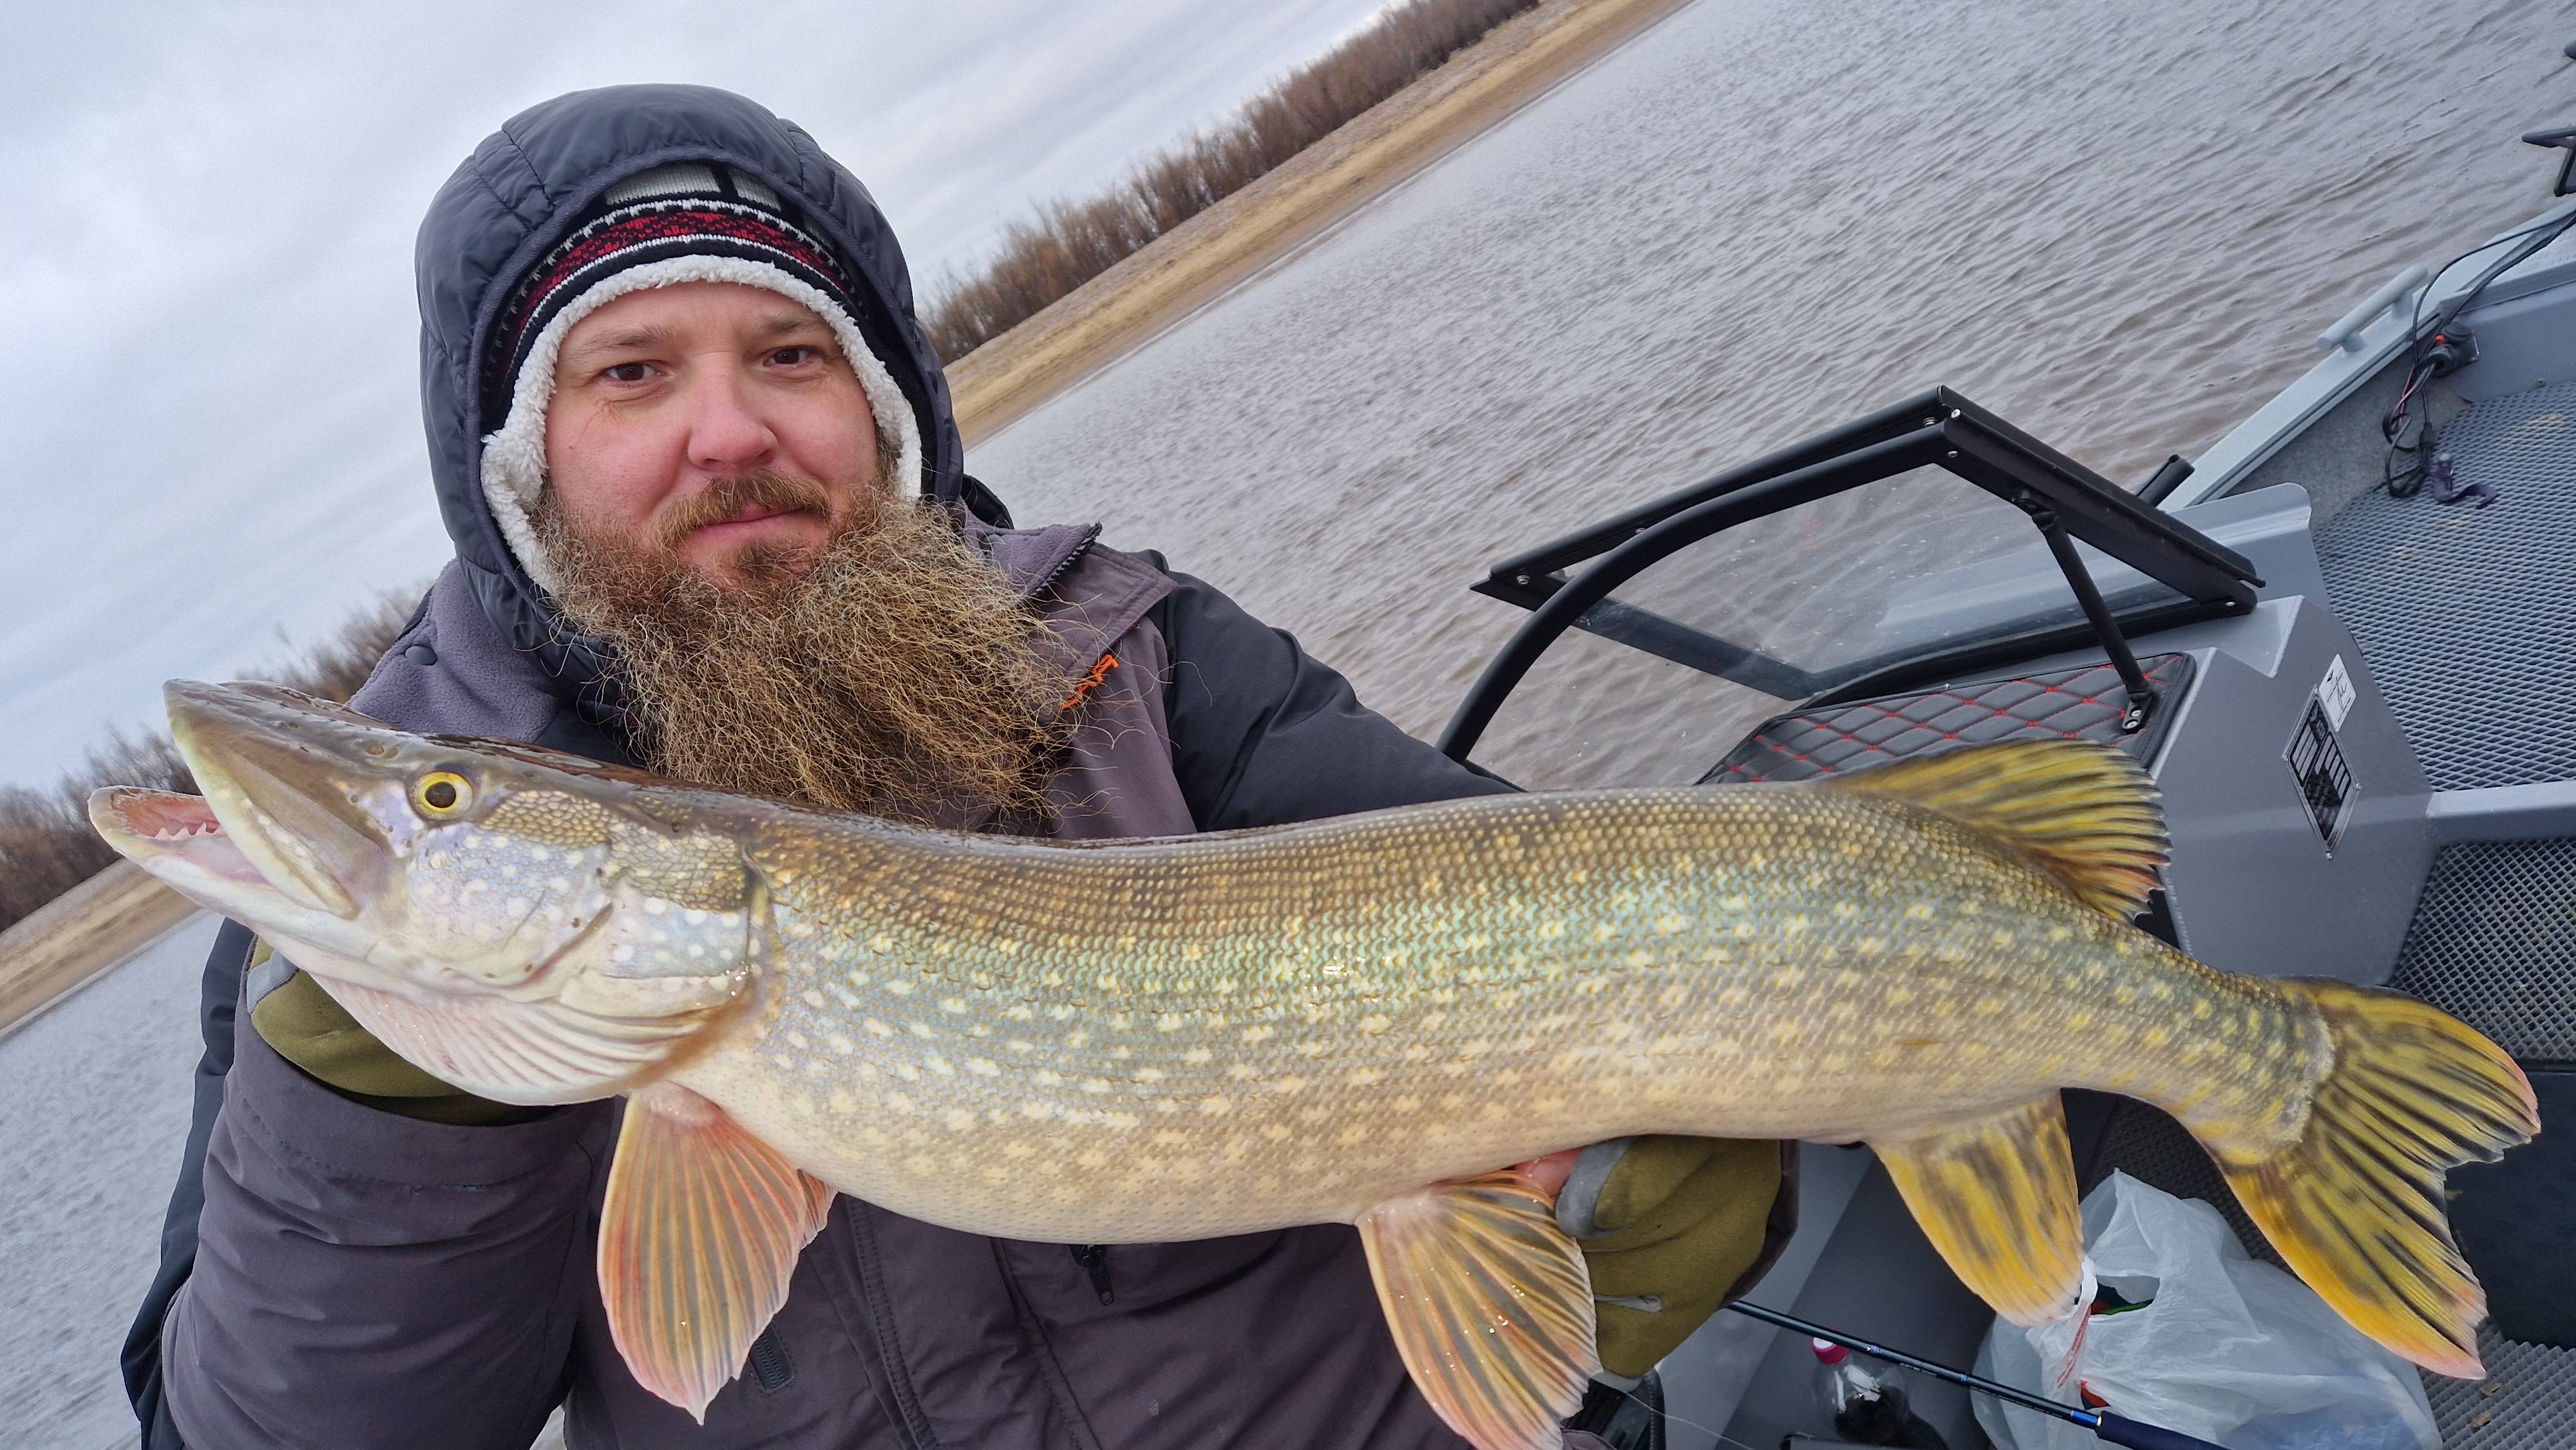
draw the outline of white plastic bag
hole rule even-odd
[[[1979,1357],[1979,1372],[2069,1405],[2080,1405],[2079,1385],[2102,1399],[2111,1412],[2243,1450],[2440,1450],[2439,1434],[2414,1367],[2361,1335],[2292,1275],[2248,1256],[2219,1212],[2206,1203],[2178,1199],[2116,1171],[2083,1202],[2088,1307],[2101,1285],[2147,1307],[2088,1317],[2082,1314],[2027,1330],[1998,1318]],[[1976,1395],[1975,1416],[2001,1450],[2099,1450],[2090,1431]]]

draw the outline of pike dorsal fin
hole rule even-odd
[[[703,1423],[705,1407],[741,1370],[753,1342],[785,1300],[801,1249],[823,1228],[834,1193],[735,1123],[718,1105],[687,1089],[665,1081],[629,1095],[605,1197],[598,1246],[598,1276],[614,1342],[640,1385]]]
[[[2071,1312],[2082,1285],[2082,1229],[2069,1143],[2059,1096],[2054,1093],[1995,1114],[1911,1138],[1870,1140],[1916,1221],[1959,1279],[2007,1320],[2026,1326],[2050,1322]]]
[[[2089,904],[2124,920],[2144,909],[2168,855],[2169,841],[2155,784],[2126,753],[2086,740],[2059,741],[2012,741],[1973,746],[1817,781],[1824,789],[1908,803],[1951,819],[2015,848]]]
[[[1377,1204],[1357,1220],[1369,1264],[1392,1335],[1414,1382],[1446,1424],[1482,1450],[1556,1450],[1564,1442],[1560,1422],[1580,1408],[1589,1378],[1599,1369],[1595,1343],[1596,1314],[1583,1255],[1554,1219],[1553,1197],[1512,1169],[1462,1181],[1440,1182]]]

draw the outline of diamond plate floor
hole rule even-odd
[[[2391,986],[2431,1002],[2474,1026],[2524,1062],[2576,1062],[2576,839],[2464,843],[2447,847],[2437,856],[2405,939]],[[2576,1444],[2576,1425],[2570,1425],[2570,1444]]]
[[[2576,383],[2558,383],[2474,405],[2441,431],[2438,442],[2463,482],[2485,482],[2495,491],[2492,506],[2436,504],[2429,488],[2403,500],[2374,490],[2325,525],[2317,542],[2335,611],[2349,626],[2437,790],[2576,778]]]
[[[2562,1450],[2576,1441],[2576,1351],[2514,1342],[2489,1331],[2480,1334],[2480,1354],[2489,1375],[2485,1381],[2463,1381],[2427,1374],[2423,1382],[2446,1450]]]

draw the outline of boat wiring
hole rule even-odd
[[[2410,318],[2410,363],[2396,400],[2380,427],[2387,444],[2381,486],[2392,498],[2410,498],[2429,481],[2434,485],[2437,502],[2447,504],[2476,495],[2481,508],[2492,501],[2492,493],[2477,485],[2461,487],[2442,464],[2437,448],[2438,432],[2428,408],[2416,411],[2427,384],[2474,359],[2474,341],[2456,324],[2459,317],[2495,278],[2547,247],[2576,224],[2576,210],[2569,210],[2470,249],[2447,261],[2418,291]],[[2500,247],[2505,250],[2463,290],[2441,306],[2427,326],[2424,309],[2443,277],[2468,259]]]

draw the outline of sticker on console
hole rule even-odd
[[[2358,694],[2339,655],[2307,702],[2300,722],[2283,754],[2297,784],[2308,816],[2331,859],[2353,810],[2357,793],[2352,771],[2341,749],[2337,733]]]

